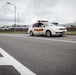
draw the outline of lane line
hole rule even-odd
[[[0,49],[0,53],[5,57],[1,58],[0,59],[0,65],[13,65],[11,66],[15,67],[16,70],[22,75],[37,75],[31,71],[19,62],[14,58],[1,48]]]
[[[3,58],[5,57],[0,57],[0,65],[10,65],[12,64],[8,62],[7,59]]]

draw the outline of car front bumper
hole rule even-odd
[[[51,35],[62,35],[67,34],[67,30],[63,31],[56,31]]]

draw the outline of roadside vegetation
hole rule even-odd
[[[16,29],[16,31],[11,29],[12,30],[0,30],[0,33],[3,34],[27,34],[28,33],[28,29]]]
[[[27,34],[29,32],[24,31],[26,32],[22,32],[18,31],[20,32],[0,32],[0,34]]]
[[[76,35],[76,31],[68,31],[67,34],[70,35]]]
[[[67,28],[67,34],[70,35],[76,35],[76,28]]]

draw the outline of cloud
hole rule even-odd
[[[18,19],[19,18],[20,23],[25,24],[30,24],[37,21],[37,20],[42,19],[48,20],[51,21],[55,21],[61,23],[74,22],[76,19],[76,9],[75,11],[76,3],[75,5],[76,1],[76,0],[0,0],[0,22],[4,22],[1,24],[5,24],[5,22],[7,22],[11,24],[13,24],[14,18],[14,6],[12,5],[7,5],[6,2],[9,2],[15,4],[17,8],[17,21]]]
[[[54,8],[54,13],[58,20],[62,22],[74,22],[76,18],[76,13],[75,15],[76,12],[75,7],[76,5],[74,4],[75,0],[66,0],[68,1],[65,0],[57,2],[60,4],[56,4],[58,5]]]

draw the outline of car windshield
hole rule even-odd
[[[46,26],[53,26],[55,25],[49,22],[44,22],[42,23]]]

